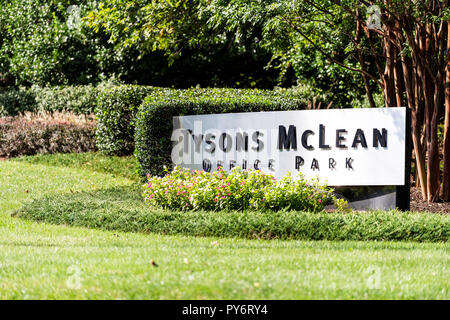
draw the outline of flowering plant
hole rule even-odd
[[[210,173],[203,171],[184,169],[176,167],[171,171],[166,170],[166,176],[160,177],[147,175],[148,182],[144,186],[144,193],[145,201],[152,207],[176,210],[236,210],[259,209],[280,210],[285,209],[309,211],[315,212],[320,211],[333,200],[332,189],[320,183],[318,179],[307,181],[300,172],[298,179],[293,179],[290,173],[278,181],[272,175],[264,173],[258,170],[242,170],[238,167],[228,172],[221,170]]]

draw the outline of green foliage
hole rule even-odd
[[[132,85],[124,85],[110,88],[101,93],[98,97],[96,111],[97,123],[96,136],[97,146],[100,151],[106,154],[115,155],[128,155],[133,153],[134,149],[134,122],[136,113],[139,106],[147,95],[155,90],[151,87]]]
[[[202,29],[196,29],[192,26],[198,22],[196,12],[196,7],[199,1],[193,0],[171,1],[161,1],[135,0],[131,1],[117,0],[101,1],[98,8],[90,12],[85,19],[96,32],[105,29],[111,36],[112,41],[119,43],[122,47],[136,46],[140,51],[161,50],[169,51],[174,54],[182,48],[190,43],[194,43],[196,39],[190,37],[198,34]]]
[[[36,100],[35,93],[28,89],[20,87],[20,88],[0,89],[0,116],[14,116],[20,113],[27,111],[36,111]]]
[[[193,171],[177,167],[162,177],[148,175],[148,181],[145,187],[144,198],[151,207],[175,210],[246,210],[265,209],[277,211],[289,209],[316,212],[321,211],[332,199],[332,189],[320,184],[317,180],[308,181],[300,174],[296,181],[289,175],[278,181],[271,175],[265,174],[258,170],[242,170],[238,167],[230,172],[221,170],[211,173],[203,171]]]
[[[441,215],[392,211],[357,212],[351,213],[313,213],[294,211],[218,211],[183,211],[149,210],[139,195],[140,185],[133,186],[119,187],[95,191],[46,196],[24,205],[17,213],[19,217],[50,223],[131,232],[158,233],[208,237],[236,237],[254,239],[346,240],[409,241],[444,242],[449,240],[450,232],[450,216]]]
[[[292,86],[296,79],[299,85],[307,85],[314,88],[315,95],[326,95],[331,96],[335,106],[350,107],[353,101],[361,99],[365,92],[360,73],[342,67],[342,64],[354,69],[360,68],[358,58],[355,52],[355,21],[341,6],[325,0],[315,5],[308,1],[259,1],[185,0],[181,1],[115,0],[100,2],[98,8],[90,12],[86,19],[91,28],[97,31],[103,30],[111,36],[112,41],[122,48],[134,47],[142,54],[157,50],[165,52],[171,64],[184,55],[194,56],[214,52],[215,48],[220,47],[227,53],[224,57],[234,55],[238,52],[252,52],[256,60],[265,55],[269,57],[266,61],[268,69],[276,70],[280,77],[279,85]],[[248,81],[251,87],[264,85],[261,78],[255,78]],[[367,49],[369,44],[361,42],[359,45]],[[371,83],[372,90],[377,90],[376,83]],[[235,86],[239,87],[242,81],[236,81]],[[375,43],[377,51],[379,46]],[[372,64],[369,68],[375,68]]]
[[[348,213],[352,211],[352,210],[349,206],[348,202],[344,199],[334,198],[333,201],[333,203],[335,207],[337,212],[344,213]]]
[[[36,105],[35,109],[38,111],[58,111],[67,110],[79,114],[93,114],[95,109],[97,97],[102,88],[89,85],[79,86],[69,86],[47,87],[32,87],[31,90],[35,97]]]
[[[112,83],[106,82],[95,86],[91,85],[79,86],[66,86],[44,87],[34,86],[30,88],[21,87],[15,88],[8,88],[0,89],[0,115],[5,116],[15,116],[21,113],[28,112],[44,112],[69,111],[78,114],[93,114],[97,103],[97,98],[100,93],[113,85]]]
[[[145,99],[137,113],[135,138],[136,146],[136,155],[140,165],[140,175],[145,176],[148,172],[152,175],[158,175],[163,173],[163,167],[172,165],[170,154],[172,146],[171,137],[173,127],[173,116],[201,114],[207,114],[268,111],[295,110],[305,109],[308,103],[308,99],[285,90],[270,91],[266,90],[220,89],[197,89],[181,90],[161,89],[155,91]]]
[[[272,66],[279,68],[281,76],[285,75],[289,70],[293,70],[299,84],[313,87],[316,95],[327,94],[336,106],[343,107],[351,106],[352,100],[359,100],[365,93],[364,87],[360,74],[343,67],[342,64],[355,69],[360,68],[359,61],[355,51],[355,21],[343,8],[331,1],[291,1],[287,0],[279,1],[232,1],[212,0],[199,7],[202,16],[208,17],[207,22],[209,27],[216,32],[220,32],[224,29],[235,34],[238,39],[247,37],[245,30],[249,28],[257,28],[261,30],[260,41],[259,45],[272,53]],[[371,83],[372,90],[377,90],[376,83]],[[361,47],[369,48],[367,44],[360,42]],[[372,64],[369,68],[376,68]],[[377,50],[379,44],[375,43]]]
[[[49,1],[37,0],[18,0],[8,1],[2,0],[0,7],[0,57],[0,74],[11,75],[15,78],[17,84],[36,84],[40,85],[69,84],[77,83],[82,84],[98,81],[98,75],[103,71],[98,68],[98,56],[110,55],[110,61],[113,51],[107,52],[106,39],[102,41],[100,37],[95,38],[91,37],[83,23],[69,26],[67,22],[72,14],[77,14],[77,12],[69,13],[68,9],[69,5],[78,5],[81,17],[91,8],[95,1],[81,1],[53,0]]]

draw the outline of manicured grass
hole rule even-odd
[[[139,180],[137,173],[137,161],[134,156],[121,157],[113,156],[109,156],[96,152],[97,153],[62,154],[27,156],[11,159],[11,161],[25,162],[25,163],[68,168],[85,169],[91,171],[110,174],[116,176],[125,177],[132,180]]]
[[[120,176],[121,172],[103,173],[75,164],[70,167],[56,165],[32,164],[24,160],[16,162],[0,162],[0,298],[33,299],[57,298],[64,299],[303,299],[450,299],[450,246],[446,243],[390,242],[246,240],[229,238],[203,238],[109,231],[45,224],[10,217],[10,213],[20,208],[22,203],[28,203],[45,195],[89,192],[135,185],[135,180]],[[151,265],[153,259],[159,267]],[[77,156],[69,156],[76,162]]]
[[[448,241],[450,234],[450,215],[443,215],[420,213],[406,213],[397,211],[383,212],[328,213],[324,212],[316,213],[290,211],[282,212],[258,212],[250,211],[246,212],[210,211],[189,212],[166,211],[148,208],[144,203],[141,195],[142,187],[137,184],[132,186],[118,187],[93,191],[46,196],[30,203],[21,208],[17,215],[24,218],[57,224],[63,224],[109,230],[170,234],[174,235],[179,234],[194,236],[236,237],[253,239],[338,240],[373,240],[384,241],[389,240],[430,241],[435,242]]]

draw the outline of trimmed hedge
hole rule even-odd
[[[153,87],[133,85],[122,85],[107,89],[99,94],[95,111],[97,119],[97,126],[96,135],[97,147],[101,152],[111,155],[128,155],[133,153],[134,149],[134,124],[135,116],[139,106],[147,95],[151,93],[155,90]]]
[[[172,165],[170,156],[172,147],[171,136],[173,128],[172,116],[186,115],[228,113],[270,111],[293,110],[305,109],[308,104],[308,99],[291,93],[287,91],[234,89],[195,89],[179,90],[161,89],[155,91],[145,99],[139,109],[136,119],[136,131],[135,135],[136,155],[139,162],[139,171],[142,176],[148,173],[152,175],[160,175],[163,171],[163,167]]]
[[[26,111],[36,111],[36,100],[35,93],[29,89],[20,87],[21,88],[16,88],[0,89],[0,117],[15,116]]]
[[[91,85],[85,85],[83,86],[70,86],[48,87],[32,87],[31,90],[35,95],[36,107],[36,111],[47,111],[51,112],[56,111],[69,111],[78,114],[93,114],[96,106],[96,100],[103,87],[98,87]]]
[[[189,211],[185,212],[177,211],[153,210],[148,209],[140,197],[141,185],[135,185],[95,191],[46,196],[26,204],[14,215],[22,218],[51,223],[119,231],[169,234],[173,235],[178,234],[193,236],[228,237],[256,239],[337,240],[356,240],[439,242],[448,241],[450,236],[450,216],[446,215],[392,211],[379,211],[340,213],[284,211],[275,212],[271,211]]]
[[[0,157],[15,157],[27,155],[62,153],[77,153],[95,151],[95,122],[90,120],[74,122],[62,117],[59,119],[42,117],[30,118],[26,116],[18,116],[16,117],[9,117],[0,119]]]
[[[0,89],[0,116],[15,116],[22,113],[29,112],[42,112],[69,111],[78,114],[93,114],[97,103],[97,98],[100,92],[112,85],[108,84],[102,84],[98,86],[89,85],[81,86],[35,87],[28,88],[22,87],[14,88]]]

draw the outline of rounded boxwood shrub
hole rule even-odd
[[[96,142],[98,150],[106,154],[113,155],[128,155],[133,153],[134,149],[134,121],[137,110],[144,98],[154,90],[152,87],[133,85],[120,85],[105,90],[101,92],[98,98],[95,112],[97,121],[96,138]]]
[[[136,128],[135,137],[136,149],[135,153],[139,162],[139,172],[143,177],[147,174],[156,175],[162,174],[164,166],[171,166],[171,151],[172,147],[171,136],[173,129],[173,116],[206,114],[271,111],[294,110],[301,110],[307,108],[308,100],[285,91],[277,90],[217,89],[190,89],[182,90],[160,89],[152,92],[144,101],[140,107],[136,119]]]

